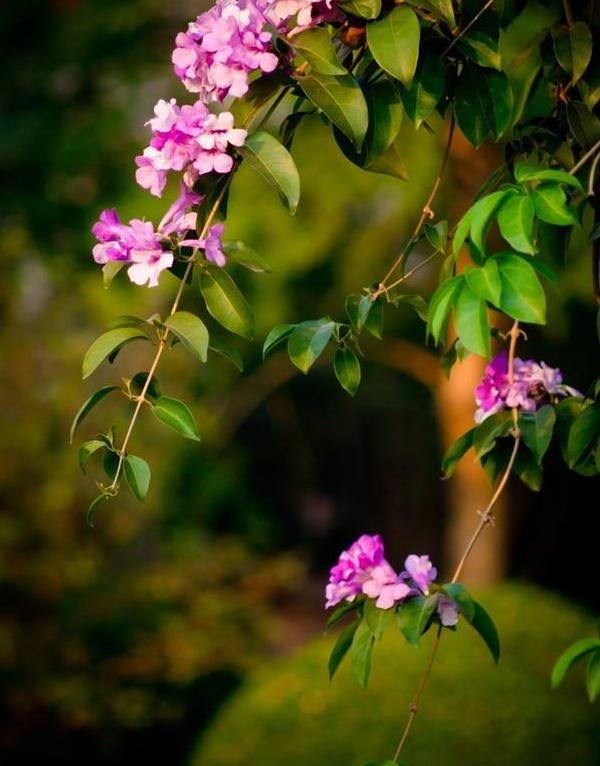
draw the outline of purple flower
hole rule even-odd
[[[330,578],[326,590],[326,608],[332,607],[344,600],[351,601],[358,595],[362,593],[363,584],[370,579],[375,568],[383,566],[386,570],[389,566],[388,574],[395,578],[395,574],[384,558],[384,551],[383,544],[379,535],[363,535],[340,555],[338,562],[330,571]]]
[[[446,596],[442,595],[439,598],[437,605],[437,610],[442,626],[447,627],[454,627],[458,622],[458,609],[454,601]]]
[[[369,577],[362,585],[362,592],[369,597],[377,599],[376,606],[382,609],[389,609],[407,598],[412,593],[411,589],[395,572],[386,561],[383,564],[375,568],[370,572]]]
[[[216,265],[222,267],[226,264],[227,260],[226,256],[223,250],[223,244],[222,237],[225,227],[223,223],[217,223],[210,226],[208,230],[207,235],[204,239],[185,239],[179,244],[204,250],[205,258]]]
[[[188,188],[192,188],[199,176],[210,172],[229,173],[233,166],[233,158],[228,152],[230,146],[238,147],[244,144],[248,131],[234,127],[234,118],[230,112],[222,112],[217,115],[211,114],[201,100],[192,105],[179,106],[174,98],[169,101],[161,100],[154,106],[155,117],[148,121],[153,133],[149,146],[135,160],[137,166],[136,177],[138,184],[156,196],[161,196],[166,184],[168,172],[172,170],[184,172],[183,181]]]
[[[506,409],[518,408],[526,412],[534,412],[538,407],[550,402],[553,397],[573,395],[580,395],[575,389],[562,384],[562,375],[559,369],[549,367],[543,362],[539,363],[533,360],[514,359],[512,385],[509,381],[508,366],[508,353],[502,350],[485,368],[484,377],[475,390],[475,396],[478,407],[475,414],[475,420],[478,424],[491,415]]]
[[[196,224],[197,214],[189,210],[202,202],[203,196],[187,188],[183,182],[180,185],[180,195],[167,211],[161,220],[158,229],[160,233],[166,236],[184,236],[189,231],[195,230]]]
[[[413,554],[408,556],[405,561],[405,571],[402,576],[406,579],[409,579],[422,594],[428,595],[430,586],[437,576],[437,571],[427,555],[419,556]]]
[[[273,72],[278,64],[278,56],[273,52],[271,32],[266,29],[267,20],[257,5],[251,0],[217,0],[216,4],[188,25],[187,31],[176,35],[176,47],[171,57],[175,72],[189,91],[198,93],[203,102],[222,101],[228,96],[241,97],[248,91],[248,75],[256,70],[265,73]]]
[[[105,264],[111,261],[120,261],[131,264],[128,269],[128,275],[131,281],[140,285],[148,283],[149,288],[157,285],[160,272],[170,267],[173,262],[173,253],[164,249],[161,243],[161,237],[154,229],[152,223],[135,219],[130,221],[128,225],[122,223],[114,209],[102,211],[97,223],[93,225],[92,232],[99,243],[93,247],[93,259],[100,264]]]

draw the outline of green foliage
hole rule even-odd
[[[367,41],[371,52],[375,60],[381,67],[385,71],[408,87],[412,81],[416,70],[419,53],[420,33],[420,24],[417,16],[409,6],[401,5],[394,8],[380,20],[370,22],[367,26]]]
[[[252,339],[254,322],[253,313],[247,301],[233,280],[227,272],[220,268],[207,263],[200,275],[200,287],[208,312],[226,329],[245,338]]]
[[[330,31],[323,27],[316,27],[302,32],[293,38],[293,48],[302,55],[314,71],[327,75],[345,75],[347,70],[338,61],[332,41]]]
[[[300,178],[293,159],[285,147],[276,139],[268,133],[261,130],[248,136],[243,146],[239,148],[240,153],[249,166],[256,170],[267,182],[277,190],[290,213],[295,215],[300,197]]]
[[[186,349],[194,356],[202,362],[207,362],[207,353],[209,341],[209,335],[206,327],[202,321],[192,313],[183,311],[179,311],[165,319],[164,324],[181,342]]]
[[[143,332],[132,327],[119,327],[105,333],[94,341],[85,354],[82,366],[82,377],[85,379],[91,375],[105,359],[114,360],[115,356],[123,346],[132,341],[138,339],[149,340],[148,336]]]
[[[200,441],[200,436],[193,416],[188,407],[182,402],[171,397],[161,396],[156,401],[151,407],[153,413],[157,419],[175,431],[182,436],[191,440]]]

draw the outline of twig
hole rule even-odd
[[[458,32],[456,36],[444,50],[441,55],[443,59],[447,54],[456,44],[472,27],[479,19],[483,14],[486,11],[492,6],[494,0],[488,0],[484,5],[466,25]]]
[[[575,165],[569,172],[570,175],[574,175],[586,164],[588,160],[596,154],[600,149],[600,140],[598,140],[580,159]]]

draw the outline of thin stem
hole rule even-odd
[[[392,761],[397,762],[411,729],[419,708],[420,701],[429,679],[432,671],[439,647],[442,633],[442,628],[438,627],[426,669],[421,679],[414,697],[409,706],[409,714],[400,740]]]
[[[486,11],[492,6],[494,0],[488,0],[469,22],[458,32],[456,36],[441,54],[442,58],[446,56],[447,54],[456,44],[472,27],[479,19],[483,14]]]
[[[574,175],[586,164],[588,160],[596,154],[600,149],[600,140],[598,140],[580,159],[575,165],[569,172],[570,175]]]
[[[407,280],[441,253],[438,249],[431,254],[421,261],[392,284],[386,287],[386,291],[391,290],[398,286]]]
[[[440,169],[434,183],[431,191],[423,207],[418,221],[412,235],[401,252],[397,257],[373,294],[372,299],[374,300],[388,289],[386,284],[393,274],[403,261],[409,249],[417,240],[422,230],[427,219],[433,217],[433,212],[431,207],[439,189],[448,162],[454,133],[455,123],[453,116],[450,123],[449,133]]]
[[[569,27],[572,27],[575,21],[572,9],[571,7],[570,0],[562,0],[563,7],[566,20]]]

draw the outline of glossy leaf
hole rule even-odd
[[[327,75],[346,74],[347,70],[342,65],[337,58],[328,27],[312,27],[294,36],[291,41],[294,49],[304,57],[314,71]]]
[[[450,31],[455,31],[457,27],[452,0],[408,0],[411,4],[418,8],[425,9],[429,11],[439,20],[443,22],[449,27]]]
[[[298,84],[308,99],[330,119],[354,144],[357,149],[361,147],[367,131],[369,119],[367,103],[360,87],[355,79],[349,74],[342,76],[321,75],[317,72],[298,78]]]
[[[385,16],[379,20],[370,22],[367,26],[367,39],[370,51],[378,64],[389,74],[402,82],[405,86],[409,86],[415,74],[419,54],[420,32],[419,18],[409,6],[396,6]]]
[[[338,348],[335,353],[334,360],[334,370],[336,377],[343,389],[347,391],[351,396],[355,395],[360,384],[361,376],[361,368],[360,363],[355,353],[350,348]]]
[[[500,657],[500,639],[495,625],[492,619],[485,609],[478,602],[474,602],[473,617],[468,620],[471,625],[481,637],[491,653],[495,663],[498,664]]]
[[[552,689],[558,687],[562,682],[566,674],[573,664],[587,655],[600,649],[600,638],[589,638],[579,640],[567,648],[555,663],[552,673],[551,680]]]
[[[135,497],[140,501],[144,502],[146,498],[151,478],[151,472],[148,463],[142,458],[132,455],[127,455],[124,460],[123,467],[124,473],[127,483]]]
[[[290,213],[295,214],[300,198],[300,178],[295,164],[289,152],[275,137],[265,131],[258,131],[248,136],[245,143],[238,150],[248,165],[255,169],[267,182],[277,190]]]
[[[522,413],[519,418],[519,426],[523,441],[533,454],[540,465],[550,445],[556,421],[556,414],[554,409],[550,404],[542,407],[533,413]]]
[[[362,620],[355,631],[350,649],[353,670],[354,674],[361,686],[366,687],[368,683],[371,667],[371,660],[374,641],[375,640],[370,629],[365,620]]]
[[[513,427],[513,420],[510,411],[502,411],[488,416],[475,430],[473,438],[473,446],[475,453],[475,457],[479,460],[493,449],[497,439],[507,436],[511,431]]]
[[[465,284],[457,295],[455,308],[457,333],[466,349],[487,359],[490,353],[490,327],[486,303]]]
[[[82,376],[84,379],[90,376],[105,359],[115,354],[123,345],[137,339],[149,340],[148,336],[139,330],[132,327],[120,327],[108,331],[95,340],[88,349],[84,357],[82,368]]]
[[[458,41],[457,48],[468,58],[480,66],[500,70],[501,66],[501,58],[499,48],[499,34],[500,28],[498,15],[491,10],[480,17]]]
[[[336,671],[352,645],[355,633],[360,622],[356,621],[345,627],[340,633],[330,655],[328,663],[328,672],[330,681],[333,678]]]
[[[480,260],[486,255],[485,240],[495,214],[507,195],[507,191],[501,190],[485,196],[478,200],[460,221],[456,231],[453,243],[453,253],[457,257],[467,235]]]
[[[571,469],[580,462],[584,460],[586,456],[600,438],[600,405],[596,404],[590,404],[582,410],[575,418],[569,430],[567,446],[568,464]]]
[[[546,320],[546,298],[538,276],[534,268],[522,257],[512,254],[501,254],[496,257],[500,271],[502,283],[500,309],[514,319],[535,324],[544,324]]]
[[[109,385],[99,389],[90,395],[90,397],[86,400],[77,413],[74,418],[71,425],[69,439],[70,443],[73,443],[74,434],[81,423],[93,408],[110,393],[119,389],[119,387],[114,385]]]
[[[446,251],[448,236],[448,223],[445,219],[434,224],[425,223],[424,232],[427,239],[436,252],[444,253]]]
[[[339,3],[341,9],[345,12],[360,18],[368,19],[366,20],[377,18],[381,12],[381,0],[346,0],[343,2]]]
[[[552,30],[553,46],[556,57],[561,67],[570,75],[572,84],[576,84],[583,75],[590,62],[592,54],[592,34],[587,24],[582,21],[578,21],[567,27],[555,26]]]
[[[406,640],[415,646],[419,644],[420,638],[418,630],[421,614],[425,600],[421,597],[412,598],[402,603],[400,608],[397,613],[397,622],[400,630]]]
[[[575,213],[568,205],[566,193],[560,184],[554,183],[542,183],[532,190],[530,194],[534,207],[536,216],[541,220],[548,223],[561,226],[570,226],[577,223],[577,217]]]
[[[374,337],[381,340],[383,336],[384,318],[383,310],[384,306],[383,300],[381,297],[372,302],[371,309],[365,321],[365,329]]]
[[[395,615],[394,609],[383,609],[376,606],[374,599],[367,598],[364,603],[363,618],[370,630],[373,636],[377,640],[381,640],[386,629],[394,619]]]
[[[305,375],[321,354],[327,345],[334,331],[335,323],[325,318],[316,321],[310,320],[297,325],[288,340],[288,351],[290,359]]]
[[[352,325],[359,334],[364,327],[374,302],[369,295],[353,294],[346,299],[345,306],[346,312]]]
[[[208,311],[215,320],[228,330],[250,340],[253,334],[253,316],[251,308],[235,283],[225,270],[208,263],[200,275],[200,288]]]
[[[182,402],[176,399],[164,396],[160,396],[152,407],[152,411],[156,418],[184,437],[192,440],[199,441],[200,437],[194,418],[188,407]]]
[[[427,332],[432,336],[436,344],[440,342],[446,326],[448,318],[453,307],[458,292],[461,291],[464,284],[464,276],[459,276],[441,283],[436,290],[431,298],[429,306]]]
[[[531,197],[527,194],[511,194],[506,196],[498,210],[497,217],[499,228],[504,239],[517,251],[533,255],[537,251],[533,241],[533,233],[535,210]]]
[[[482,267],[472,267],[465,269],[464,274],[467,285],[474,294],[495,306],[499,306],[500,302],[502,286],[498,264],[494,259],[487,259]]]
[[[105,449],[107,445],[105,441],[97,439],[93,439],[85,442],[81,445],[78,451],[79,466],[84,474],[86,471],[86,466],[89,459],[94,453],[101,449]]]
[[[202,321],[192,313],[183,311],[179,311],[167,318],[164,323],[169,329],[181,342],[184,347],[194,356],[202,362],[206,362],[209,337],[208,330]]]
[[[417,128],[432,114],[443,95],[446,82],[446,71],[444,62],[442,58],[433,54],[421,57],[411,84],[409,88],[401,88],[400,93],[403,106],[409,118]]]
[[[474,436],[477,429],[472,428],[462,435],[452,443],[445,453],[442,460],[442,471],[447,479],[454,473],[458,464],[464,455],[472,448]]]
[[[459,77],[454,106],[457,123],[468,140],[475,146],[479,146],[490,136],[497,141],[511,124],[513,100],[509,81],[505,74],[491,69],[483,69],[473,65],[467,65]]]
[[[293,324],[284,324],[275,327],[270,331],[265,340],[263,346],[263,359],[274,348],[288,338],[295,329],[297,325]]]
[[[93,528],[95,516],[99,506],[102,501],[106,500],[111,496],[105,493],[102,493],[95,498],[90,504],[88,508],[86,519],[89,527]]]
[[[581,184],[576,177],[562,170],[551,168],[546,168],[534,165],[524,162],[520,162],[515,164],[514,173],[516,181],[520,183],[524,183],[534,181],[550,181],[563,184],[570,186],[579,191],[583,191]]]

